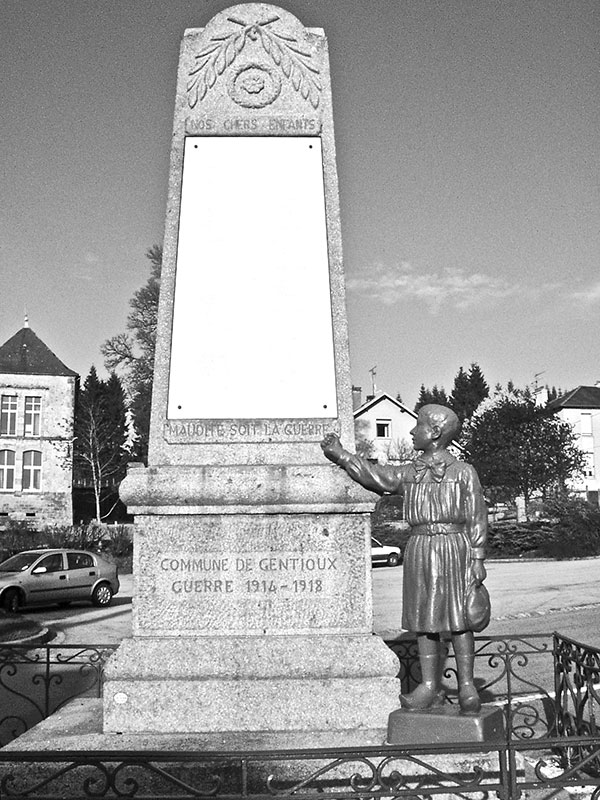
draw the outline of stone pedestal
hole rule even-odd
[[[372,615],[369,506],[361,488],[347,482],[340,470],[327,464],[290,467],[132,468],[120,491],[131,509],[144,512],[135,516],[133,638],[125,640],[106,666],[104,694],[104,732],[109,733],[137,733],[282,732],[297,733],[296,746],[306,746],[312,735],[331,734],[331,741],[344,742],[343,733],[354,742],[383,743],[389,713],[398,705],[397,659],[380,638],[372,635]],[[217,505],[222,485],[230,485],[226,504]]]
[[[185,31],[179,63],[157,333],[148,467],[131,468],[120,495],[135,517],[133,637],[122,645],[105,670],[104,733],[280,733],[300,746],[322,738],[384,743],[388,715],[398,702],[397,659],[372,633],[369,513],[375,499],[325,460],[318,443],[333,431],[351,448],[354,438],[335,150],[327,42],[321,29],[308,29],[282,8],[259,3],[235,6],[218,13],[204,28]]]

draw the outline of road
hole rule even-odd
[[[494,561],[487,562],[488,577],[486,581],[492,600],[492,620],[485,632],[493,635],[550,632],[555,630],[591,645],[600,647],[600,557],[569,561],[502,562]],[[56,643],[115,644],[131,634],[132,575],[121,575],[121,590],[108,609],[97,609],[81,603],[64,610],[50,607],[25,612],[39,622],[57,631]],[[402,568],[379,567],[372,570],[373,583],[374,631],[386,638],[396,638],[401,632]]]
[[[492,620],[484,633],[494,635],[550,632],[555,630],[590,645],[600,647],[600,558],[563,561],[487,561],[486,566],[488,573],[486,581],[492,603]],[[402,585],[402,568],[384,568],[373,569],[374,630],[385,638],[394,638],[401,633]]]
[[[124,638],[131,635],[131,619],[133,580],[132,575],[119,575],[120,591],[113,599],[111,605],[106,608],[96,608],[87,603],[74,603],[66,609],[53,606],[26,609],[24,613],[42,625],[56,632],[56,638],[50,643],[83,644],[107,644],[118,643]]]

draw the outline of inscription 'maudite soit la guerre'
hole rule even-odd
[[[167,439],[178,439],[203,442],[213,442],[268,441],[273,438],[278,441],[286,440],[293,441],[299,440],[320,441],[333,426],[318,422],[250,421],[245,422],[195,421],[180,421],[170,420],[165,423],[164,434]]]
[[[333,583],[327,579],[334,573],[339,572],[339,557],[330,553],[278,554],[264,552],[241,556],[207,555],[200,557],[165,556],[160,561],[160,574],[167,579],[170,591],[174,595],[216,594],[259,595],[294,597],[317,595],[327,596],[333,593]]]

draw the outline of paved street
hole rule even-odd
[[[569,561],[517,561],[505,562],[491,561],[486,563],[488,574],[486,582],[492,601],[492,620],[485,632],[493,635],[557,631],[591,645],[600,646],[600,557]],[[374,630],[385,638],[393,638],[401,632],[402,586],[402,568],[386,568],[373,569]]]

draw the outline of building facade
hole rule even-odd
[[[571,482],[569,488],[579,496],[597,505],[599,504],[600,476],[600,385],[594,386],[580,386],[570,392],[552,401],[548,406],[564,421],[570,424],[577,438],[577,443],[586,456],[586,462],[583,475]]]
[[[355,435],[357,452],[383,463],[407,460],[412,453],[412,440],[409,434],[416,424],[417,414],[386,393],[379,393],[354,409]]]
[[[72,524],[72,449],[75,391],[77,375],[62,363],[25,322],[25,326],[0,347],[0,528],[10,520],[25,521],[36,528],[57,524]]]

